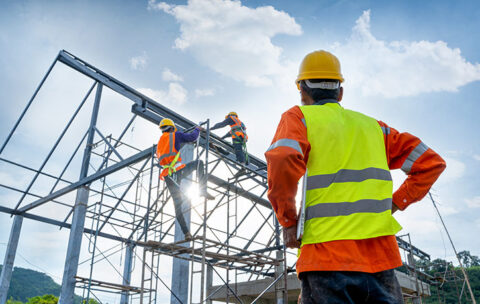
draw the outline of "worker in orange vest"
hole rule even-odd
[[[180,155],[180,151],[182,144],[196,141],[202,128],[197,126],[191,133],[186,133],[178,131],[172,119],[164,118],[159,124],[162,134],[157,145],[156,156],[162,169],[160,175],[160,179],[165,181],[174,202],[176,217],[186,238],[192,238],[184,218],[181,207],[184,200],[184,196],[181,191],[179,186],[182,179],[190,175],[193,171],[197,170],[198,175],[201,187],[200,190],[200,195],[205,197],[210,200],[215,198],[207,192],[204,165],[202,160],[196,160],[183,164]]]
[[[324,51],[316,51],[307,55],[301,63],[296,83],[301,95],[302,106],[294,106],[283,114],[272,142],[266,153],[268,176],[268,196],[279,222],[283,227],[285,245],[290,248],[301,248],[296,266],[297,272],[302,284],[301,303],[403,303],[401,290],[393,269],[403,265],[395,235],[401,228],[391,214],[398,210],[403,210],[424,197],[446,166],[445,161],[418,138],[408,133],[401,133],[384,123],[357,112],[345,109],[339,104],[343,95],[341,84],[344,80],[338,59],[331,53]],[[394,193],[390,169],[402,169],[407,175],[406,181]],[[301,217],[297,216],[295,201],[298,180],[305,175]]]
[[[222,137],[222,139],[226,138],[231,136],[234,149],[237,161],[244,164],[248,162],[248,154],[246,151],[246,142],[248,141],[248,137],[246,133],[246,127],[243,122],[240,121],[236,112],[230,112],[225,116],[225,120],[214,125],[210,130],[220,129],[228,125],[231,128],[229,132]]]

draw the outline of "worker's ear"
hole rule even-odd
[[[342,100],[343,96],[343,87],[340,87],[339,94],[337,98],[337,101],[340,102]]]

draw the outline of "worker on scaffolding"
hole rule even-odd
[[[222,139],[226,138],[231,136],[234,149],[236,157],[236,161],[244,164],[248,164],[248,155],[246,147],[246,143],[248,139],[246,132],[246,128],[243,122],[240,121],[236,112],[229,112],[225,117],[224,121],[218,123],[213,126],[210,130],[219,129],[228,126],[231,128],[229,132],[222,137]]]
[[[158,158],[159,164],[162,168],[160,175],[160,179],[165,181],[174,202],[176,217],[186,238],[192,238],[183,215],[181,207],[184,201],[185,195],[183,195],[180,186],[182,180],[196,170],[197,172],[200,184],[200,195],[210,200],[215,198],[207,192],[207,183],[205,173],[204,165],[202,160],[196,160],[183,164],[180,155],[180,149],[184,143],[188,143],[195,142],[199,136],[200,131],[204,131],[202,127],[196,127],[191,133],[186,133],[178,131],[172,119],[164,118],[159,124],[162,134],[157,145],[156,157]]]
[[[403,210],[408,206],[424,197],[446,166],[444,160],[418,138],[408,133],[401,133],[384,123],[357,112],[345,109],[339,103],[343,97],[342,76],[338,59],[331,53],[324,51],[316,51],[307,55],[301,63],[296,83],[301,95],[302,106],[294,106],[283,114],[272,143],[266,153],[268,176],[268,196],[283,230],[285,245],[290,248],[301,248],[296,266],[297,272],[302,283],[301,303],[403,303],[402,293],[393,269],[403,265],[395,235],[401,228],[391,214],[399,209]],[[392,194],[393,186],[390,170],[400,168],[407,174],[407,178],[397,191]],[[305,179],[301,216],[297,217],[295,202],[298,181],[304,174]]]

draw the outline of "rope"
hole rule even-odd
[[[453,249],[459,263],[460,267],[465,279],[473,304],[476,304],[476,302],[470,283],[468,276],[458,254],[451,237],[437,206],[430,192],[429,191],[429,196],[432,202],[433,206],[434,206],[439,217],[445,230]]]

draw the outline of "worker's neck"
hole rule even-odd
[[[330,99],[324,99],[318,100],[313,103],[313,105],[323,105],[329,103],[338,103],[338,100],[332,98]]]

